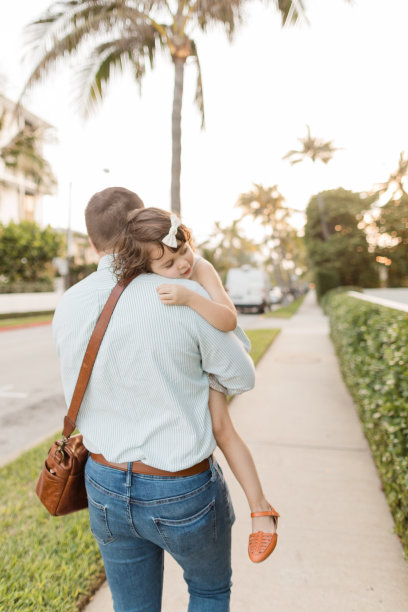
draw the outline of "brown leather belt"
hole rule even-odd
[[[201,473],[210,469],[210,462],[208,458],[186,469],[175,472],[171,472],[158,469],[143,463],[144,462],[138,461],[132,462],[132,472],[141,474],[163,476],[175,477],[192,476]],[[96,462],[106,466],[124,471],[127,471],[128,467],[128,463],[115,463],[107,461],[102,454],[90,453],[91,458]]]

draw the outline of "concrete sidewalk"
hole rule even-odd
[[[265,563],[254,565],[249,561],[246,550],[250,524],[249,511],[243,494],[228,469],[222,456],[218,455],[229,482],[237,518],[233,531],[233,585],[231,612],[313,612],[408,612],[408,572],[399,540],[393,532],[393,521],[355,409],[343,382],[328,334],[328,324],[317,305],[313,294],[309,294],[299,312],[294,316],[257,367],[257,384],[254,390],[234,400],[231,410],[238,431],[242,433],[253,453],[266,492],[271,502],[281,513],[278,547]],[[166,555],[163,612],[180,612],[188,607],[188,596],[180,568]],[[87,612],[109,612],[113,610],[109,591],[105,584],[87,608]]]

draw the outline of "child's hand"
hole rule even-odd
[[[182,285],[176,284],[162,284],[157,287],[157,291],[160,299],[162,303],[172,305],[187,305],[192,291],[188,289]]]

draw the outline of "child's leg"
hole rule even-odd
[[[228,406],[225,395],[220,392],[210,388],[209,406],[211,415],[214,435],[218,445],[225,457],[233,473],[243,489],[248,501],[251,512],[270,510],[270,505],[265,497],[252,456],[248,448],[236,431],[231,420]],[[253,533],[259,530],[273,534],[276,530],[273,517],[260,517],[252,519]]]

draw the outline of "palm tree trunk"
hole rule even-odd
[[[172,123],[172,165],[171,188],[171,211],[179,215],[181,212],[180,187],[181,165],[181,115],[184,77],[184,67],[185,59],[177,58],[173,58],[175,69],[174,94],[173,100]]]

